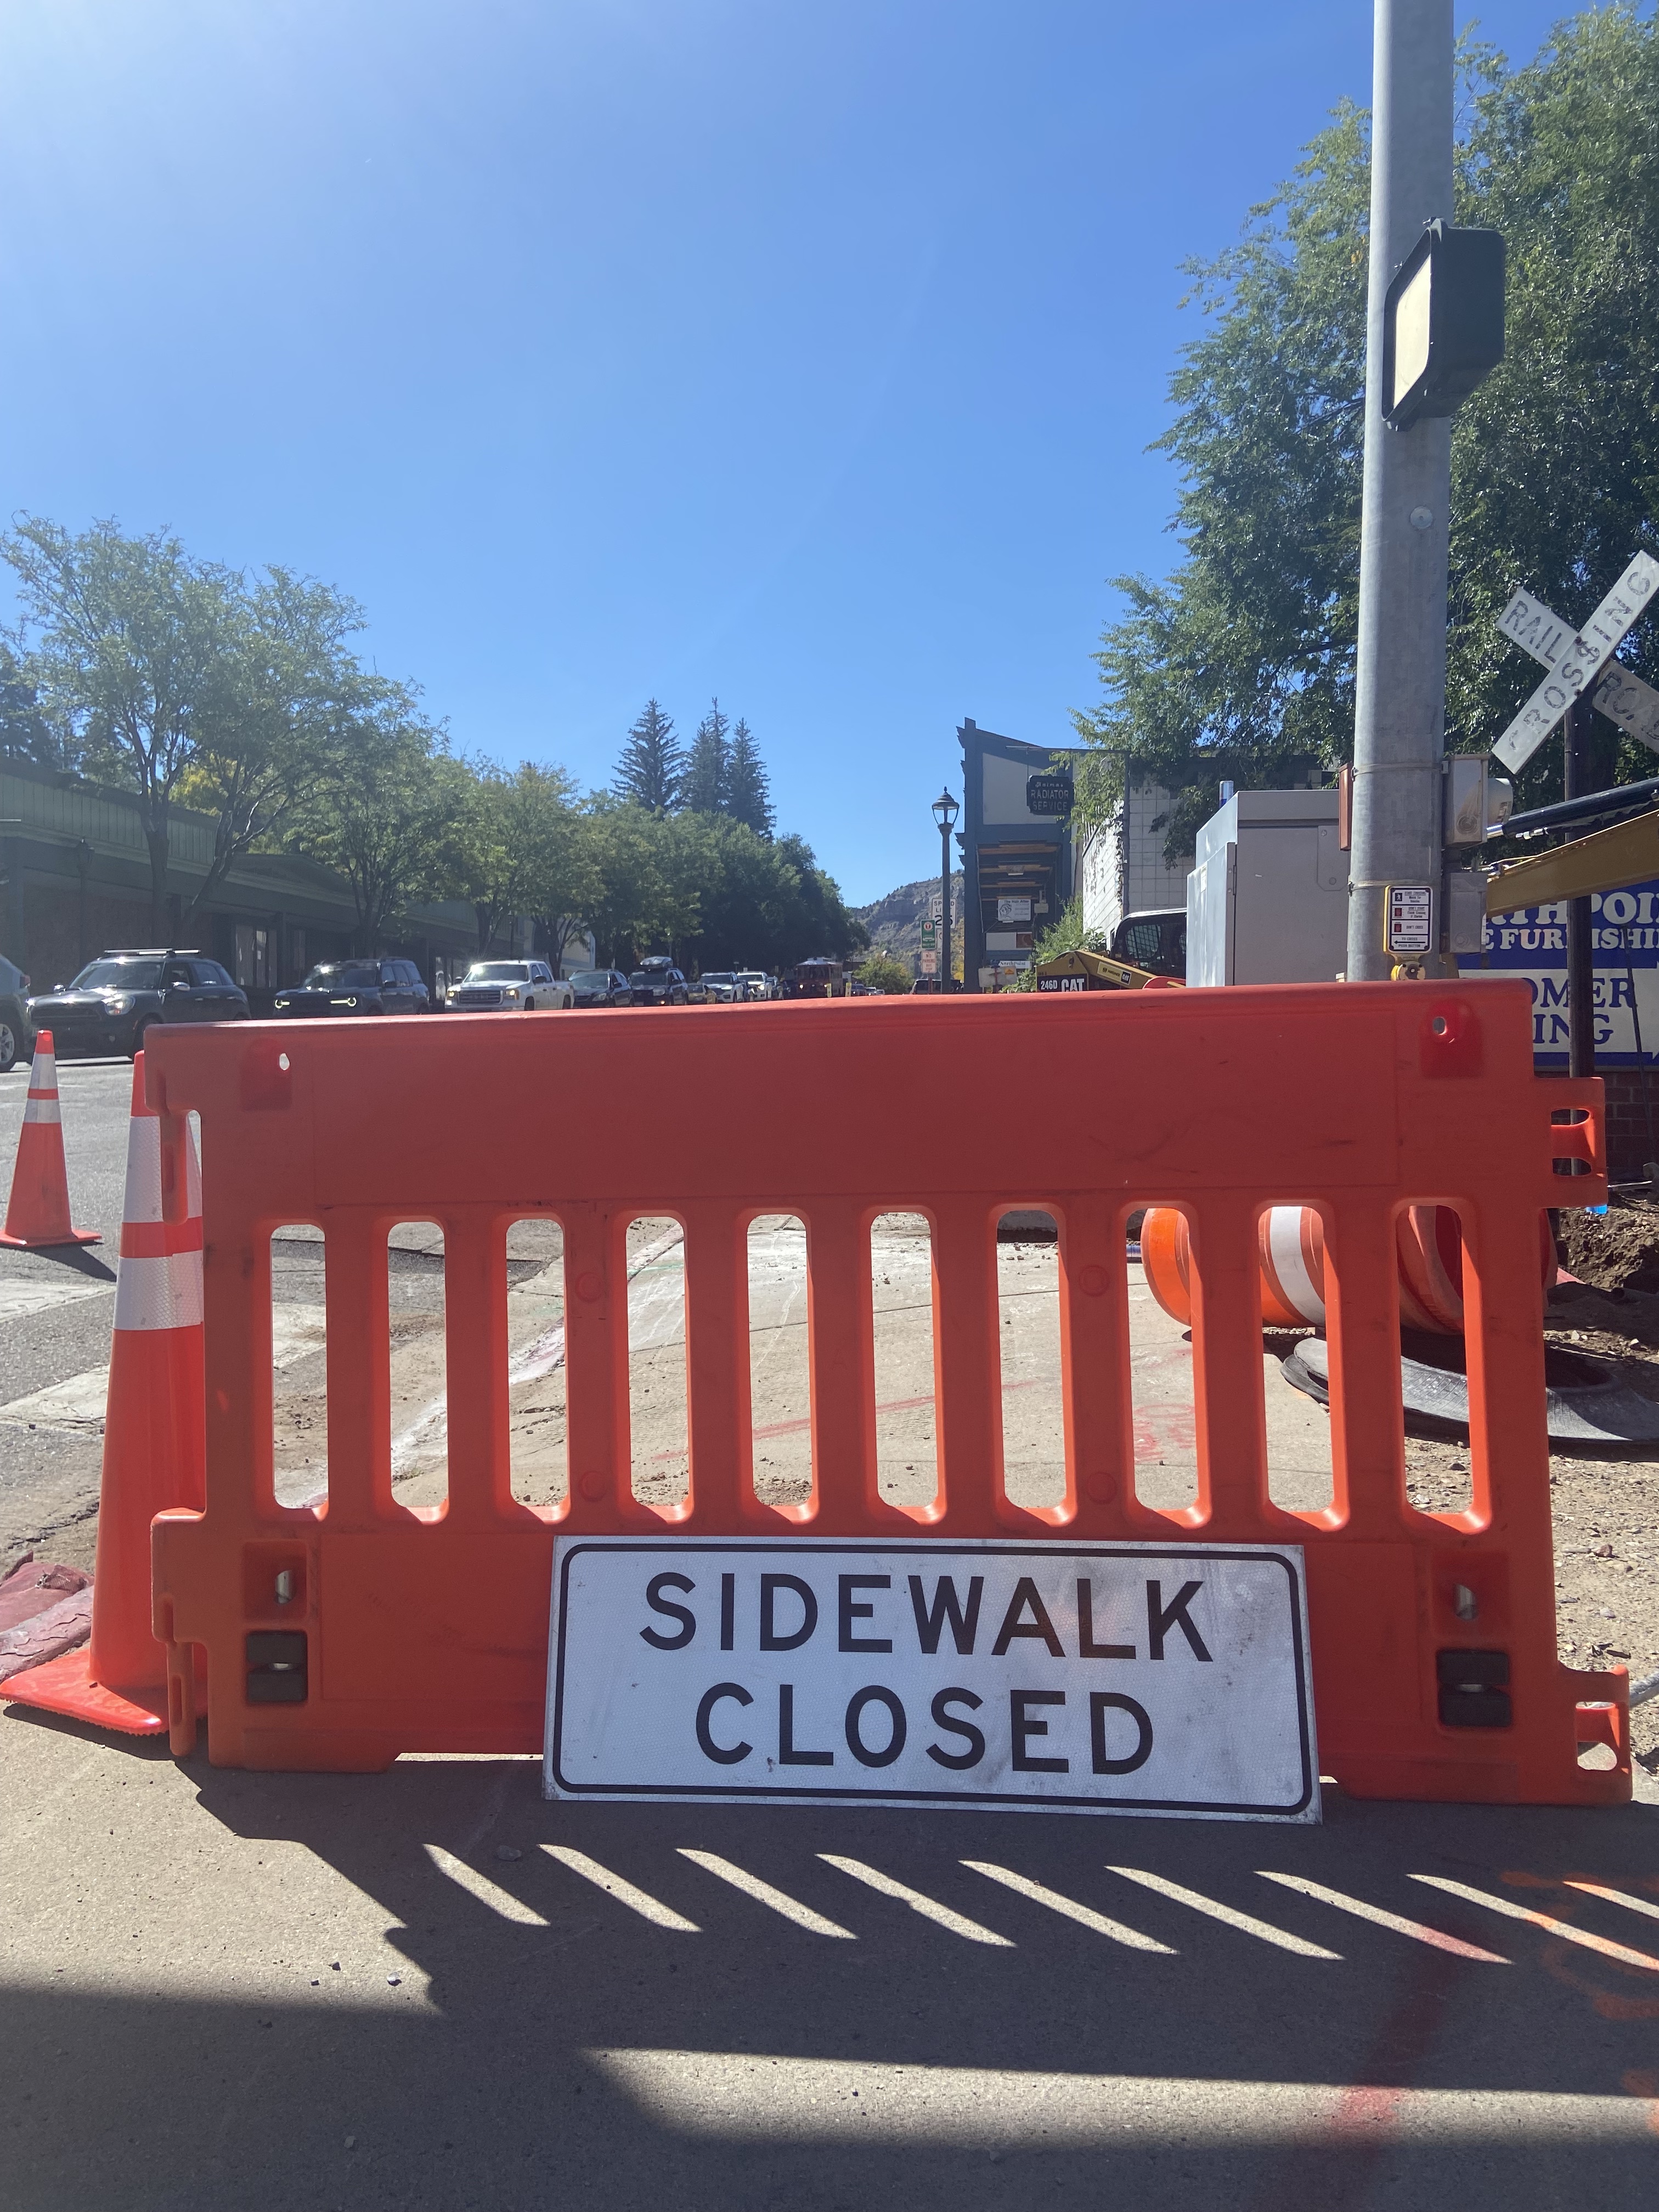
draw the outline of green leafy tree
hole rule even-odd
[[[211,899],[238,857],[255,847],[277,842],[288,820],[301,809],[362,716],[401,696],[397,686],[364,671],[345,641],[365,626],[362,609],[331,587],[273,568],[250,587],[240,575],[227,581],[229,620],[220,689],[220,712],[209,721],[176,787],[180,802],[214,817],[214,846],[209,866],[186,910],[193,913]]]
[[[732,748],[728,732],[730,726],[715,697],[701,722],[688,752],[686,768],[680,791],[680,804],[687,810],[708,816],[728,811]]]
[[[474,769],[464,791],[463,805],[453,825],[453,877],[475,907],[479,956],[486,954],[502,927],[511,917],[532,912],[545,900],[547,848],[570,810],[575,781],[563,770],[525,761],[511,774],[486,761]]]
[[[821,956],[841,959],[868,949],[871,940],[866,927],[845,905],[837,883],[818,866],[811,846],[793,832],[776,840],[775,849],[793,878],[790,907],[775,951],[775,965],[793,965],[805,958]]]
[[[1218,779],[1258,787],[1352,757],[1358,586],[1370,164],[1368,116],[1342,106],[1273,198],[1251,211],[1240,242],[1212,263],[1190,264],[1190,301],[1205,320],[1170,380],[1176,416],[1158,446],[1174,458],[1181,477],[1173,528],[1183,556],[1168,579],[1116,578],[1124,608],[1102,635],[1102,701],[1076,722],[1097,754],[1080,783],[1081,812],[1100,817],[1133,772],[1173,792],[1165,849],[1176,859],[1214,805]],[[1522,581],[1571,618],[1588,611],[1640,545],[1659,550],[1659,47],[1652,19],[1620,4],[1565,21],[1528,66],[1515,70],[1492,49],[1465,48],[1457,158],[1458,221],[1502,228],[1509,250],[1508,352],[1504,364],[1455,419],[1448,701],[1449,744],[1484,750],[1534,684],[1535,666],[1495,635],[1492,617]],[[1600,725],[1603,776],[1646,773],[1651,756]],[[1523,781],[1522,801],[1553,796],[1561,749],[1547,745]],[[1650,680],[1659,676],[1659,624],[1636,630],[1624,657]]]
[[[602,963],[626,969],[649,951],[668,949],[695,933],[699,909],[697,887],[689,879],[675,836],[678,817],[663,817],[641,806],[618,804],[607,796],[590,802],[589,832],[592,878],[584,919],[592,931]]]
[[[61,769],[67,765],[59,739],[43,712],[34,687],[10,647],[0,638],[0,757]]]
[[[411,904],[456,891],[453,823],[470,801],[472,771],[446,751],[441,732],[419,716],[406,696],[386,701],[376,712],[354,720],[313,787],[308,803],[291,821],[285,842],[334,869],[349,884],[356,910],[354,949],[365,955],[379,951]]]
[[[857,970],[858,980],[872,991],[888,995],[907,994],[910,990],[913,979],[908,970],[888,952],[877,949]]]
[[[17,574],[26,648],[21,670],[66,757],[87,772],[134,793],[150,866],[152,929],[163,940],[167,928],[169,816],[180,782],[204,750],[228,742],[238,713],[234,679],[241,629],[234,573],[189,557],[178,538],[161,532],[131,538],[107,520],[76,536],[50,520],[25,515],[0,543],[0,553]]]
[[[635,805],[659,816],[670,812],[679,804],[686,757],[675,735],[673,723],[653,697],[631,726],[613,781],[612,793],[620,803]]]
[[[763,838],[771,838],[775,825],[775,812],[770,796],[769,775],[746,720],[739,718],[733,726],[727,763],[725,812]]]

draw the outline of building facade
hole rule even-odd
[[[1073,894],[1075,860],[1073,833],[1063,817],[1032,814],[1026,798],[1029,777],[1051,771],[1062,756],[1053,748],[1033,745],[981,728],[967,717],[957,732],[963,751],[963,805],[959,836],[963,865],[963,973],[966,989],[993,989],[1030,963],[1034,939],[1052,926]]]
[[[37,991],[67,981],[105,949],[154,944],[149,858],[134,798],[32,763],[0,760],[0,949],[29,975]],[[262,995],[300,979],[312,963],[351,951],[357,916],[348,885],[331,872],[300,854],[243,854],[206,898],[198,898],[213,859],[213,818],[175,807],[170,817],[167,943],[197,949],[228,968],[258,1012]],[[477,922],[471,905],[455,902],[413,909],[400,941],[375,948],[415,960],[435,995],[477,955]]]
[[[1077,879],[1085,927],[1109,941],[1120,921],[1129,914],[1185,908],[1188,876],[1194,862],[1188,854],[1172,864],[1165,859],[1166,823],[1172,797],[1158,785],[1132,783],[1107,821],[1092,826],[1081,836]]]

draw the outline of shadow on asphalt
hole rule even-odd
[[[939,2212],[1030,2207],[1460,2206],[1460,2212],[1650,2203],[1659,2136],[1593,2138],[1475,2118],[1434,2138],[1389,2125],[1389,2088],[1650,2097],[1659,1978],[1425,1888],[1409,1873],[1438,1873],[1579,1923],[1589,1901],[1557,1885],[1572,1871],[1650,1893],[1659,1808],[1607,1812],[1356,1804],[1330,1792],[1321,1829],[1073,1816],[545,1804],[536,1762],[430,1759],[370,1778],[262,1775],[192,1766],[201,1810],[236,1838],[299,1843],[381,1907],[410,1984],[362,2003],[258,2003],[14,1990],[0,2020],[0,2082],[56,2164],[10,2164],[7,2202],[21,2208],[568,2207]],[[998,2119],[1008,2076],[981,2085],[969,2145],[943,2123],[883,2124],[915,2082],[822,2088],[818,2103],[765,2087],[771,2059],[891,2068],[1006,2069],[1065,2077],[1049,2108]],[[1305,2144],[1265,2138],[1232,2083],[1363,2085]],[[1507,1967],[1465,1961],[1261,1880],[1261,1868],[1303,1875],[1504,1955]],[[1126,1948],[964,1868],[964,1858],[1001,1864],[1169,1944],[1175,1957]],[[1142,1867],[1342,1956],[1297,1956],[1107,1872],[1109,1863]],[[1125,2095],[1089,2076],[1175,2077],[1194,2084],[1185,2123],[1114,2136]],[[1010,1948],[963,1939],[823,1863],[822,1851],[857,1858],[1010,1941]],[[805,1932],[680,1855],[681,1845],[722,1856],[853,1933],[853,1942]],[[696,1926],[696,1934],[658,1927],[537,1847],[571,1845]],[[423,1845],[441,1845],[547,1923],[517,1924],[435,1869]],[[726,2065],[642,2069],[627,2053],[718,2054]],[[1595,1924],[1652,1951],[1639,1918]],[[136,1762],[167,1758],[164,1745],[137,1743]],[[720,2081],[750,2083],[734,2107]]]
[[[116,1280],[116,1270],[94,1251],[84,1246],[64,1245],[27,1248],[33,1256],[84,1276],[112,1284]]]

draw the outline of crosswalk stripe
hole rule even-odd
[[[112,1294],[115,1287],[114,1280],[79,1278],[59,1281],[27,1278],[0,1280],[0,1321],[21,1318],[38,1312],[101,1295]]]
[[[680,1855],[811,1933],[832,1937],[856,1941],[854,1933],[804,1905],[747,1870],[718,1855],[687,1847],[679,1847]]]
[[[106,1407],[109,1371],[106,1364],[44,1388],[0,1407],[0,1426],[52,1431],[70,1434],[89,1434],[102,1430]],[[283,1370],[324,1347],[324,1308],[318,1304],[276,1304],[272,1312],[272,1369]]]
[[[1623,1906],[1631,1911],[1659,1920],[1659,1905],[1649,1900],[1633,1897],[1618,1889],[1574,1878],[1566,1878],[1564,1886]]]
[[[568,1846],[543,1844],[541,1849],[558,1862],[605,1891],[629,1909],[661,1928],[676,1932],[699,1933],[698,1926],[621,1876],[614,1874],[587,1855]]]
[[[904,1904],[915,1912],[966,1940],[1001,1948],[1015,1948],[1011,1941],[856,1859],[821,1852],[817,1856],[880,1893]]]
[[[1302,1939],[1253,1917],[1146,1870],[1122,1866],[1109,1866],[1109,1870],[1267,1942],[1299,1956],[1338,1962],[1343,1955]]]
[[[1069,1918],[1096,1933],[1134,1949],[1170,1956],[1178,1955],[1174,1948],[1010,1869],[994,1863],[964,1860],[961,1863],[1012,1891]]]
[[[444,1848],[428,1844],[422,1846],[439,1871],[504,1919],[520,1924],[545,1928],[550,1924],[542,1915]]]
[[[1445,1877],[1413,1873],[1409,1878],[1515,1919],[1536,1926],[1550,1934],[1627,1965],[1659,1972],[1659,1960],[1631,1949],[1563,1921]]]
[[[1472,1961],[1504,1964],[1511,1963],[1499,1955],[1407,1918],[1310,1880],[1275,1870],[1260,1869],[1261,1877],[1382,1927]]]

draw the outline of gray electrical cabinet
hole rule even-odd
[[[1187,982],[1191,986],[1333,981],[1346,964],[1348,854],[1338,847],[1338,793],[1334,785],[1320,788],[1237,792],[1201,827],[1196,842],[1196,865],[1188,877]]]

